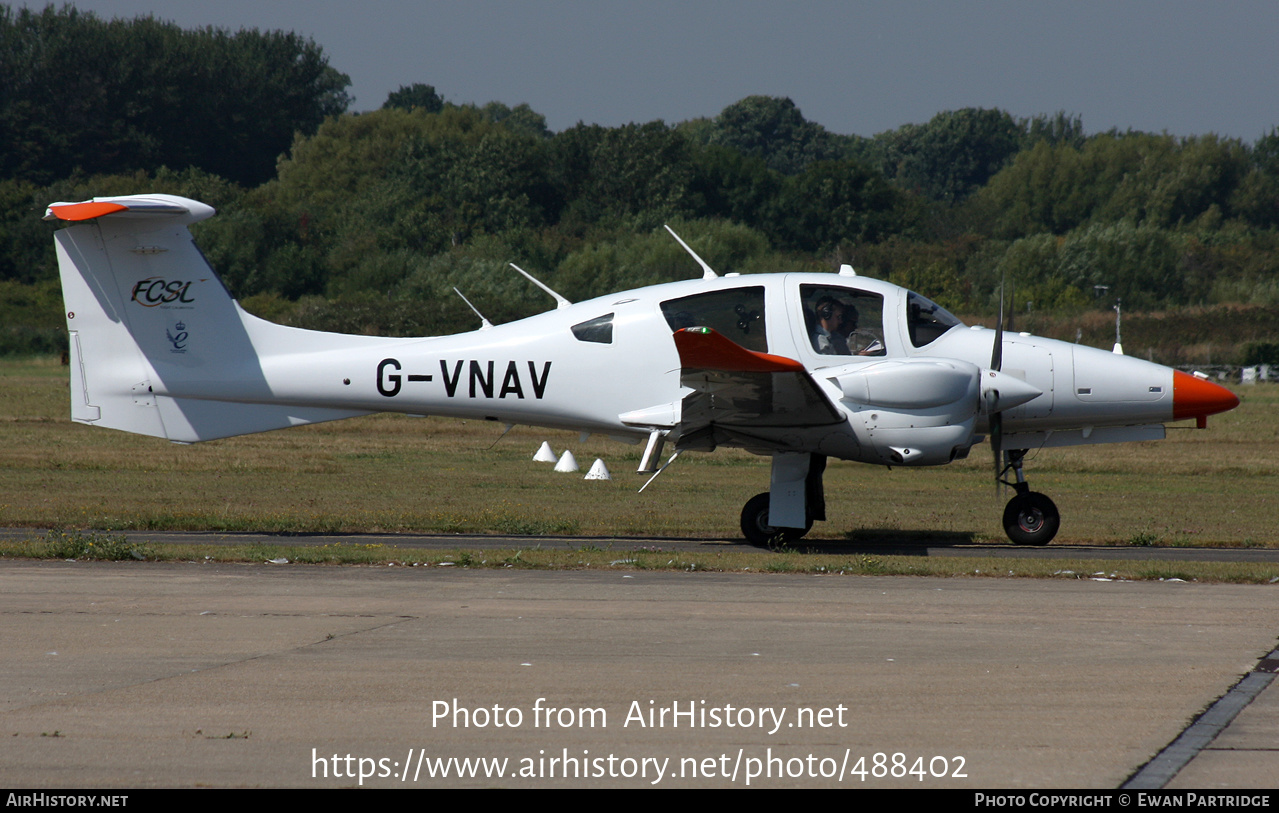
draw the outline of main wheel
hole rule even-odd
[[[770,526],[769,518],[770,494],[766,492],[752,497],[744,506],[741,516],[741,530],[747,542],[752,546],[770,548],[797,541],[805,536],[812,526],[812,520],[808,519],[805,528],[787,528]]]
[[[1015,495],[1008,503],[1003,514],[1003,523],[1006,533],[1013,542],[1018,544],[1039,546],[1046,545],[1054,538],[1059,528],[1060,518],[1058,510],[1052,500],[1042,493],[1033,492]]]

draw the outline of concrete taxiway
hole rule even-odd
[[[370,533],[331,534],[161,531],[131,530],[126,533],[130,542],[148,545],[260,545],[285,546],[374,545],[410,549],[485,551],[497,549],[541,549],[574,550],[586,546],[623,552],[640,549],[682,552],[716,552],[728,550],[752,550],[742,540],[656,537],[512,536],[490,534]],[[1020,546],[1009,544],[973,544],[966,534],[892,531],[877,539],[872,532],[860,541],[804,540],[795,545],[796,552],[838,555],[890,555],[920,557],[955,557],[978,558],[1007,557],[1049,559],[1279,563],[1279,548],[1261,548],[1073,545],[1060,543],[1043,546]],[[43,537],[45,529],[0,528],[0,540],[17,541]]]
[[[436,568],[7,561],[0,564],[0,783],[12,787],[291,786],[745,786],[762,787],[1117,787],[1178,739],[1197,716],[1242,681],[1259,687],[1204,741],[1184,745],[1180,763],[1153,782],[1168,787],[1270,787],[1279,775],[1279,689],[1269,686],[1279,625],[1279,587],[1179,583],[625,572],[549,572]],[[469,763],[479,776],[456,776],[473,757],[507,762]]]

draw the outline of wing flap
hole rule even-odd
[[[749,351],[710,328],[684,328],[673,335],[681,362],[681,384],[695,391],[683,399],[678,433],[682,438],[710,432],[723,436],[753,435],[753,430],[829,425],[843,422],[844,415],[823,392],[800,362],[785,357]]]

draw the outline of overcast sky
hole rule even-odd
[[[1211,132],[1254,141],[1279,123],[1279,4],[1268,2],[1187,2],[1183,0],[1084,2],[990,2],[774,0],[594,0],[366,0],[78,0],[73,5],[105,17],[151,15],[189,27],[285,29],[308,35],[323,47],[333,67],[351,76],[355,110],[376,109],[400,84],[431,83],[448,102],[530,104],[557,132],[580,121],[605,125],[711,116],[749,94],[790,96],[808,118],[838,133],[874,134],[961,107],[999,107],[1019,117],[1062,110],[1081,116],[1087,132],[1131,128],[1186,136]]]

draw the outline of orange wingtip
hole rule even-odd
[[[93,201],[55,205],[48,207],[50,212],[59,219],[69,221],[79,221],[88,220],[121,211],[127,211],[128,207],[118,203]]]
[[[679,330],[674,333],[675,344],[680,356],[681,364],[684,368],[715,370],[729,372],[795,372],[804,370],[803,364],[785,357],[751,351],[737,344],[711,328],[694,327]]]
[[[1194,417],[1199,418],[1233,409],[1239,405],[1239,398],[1227,389],[1214,383],[1180,371],[1173,371],[1173,417],[1175,421]]]

